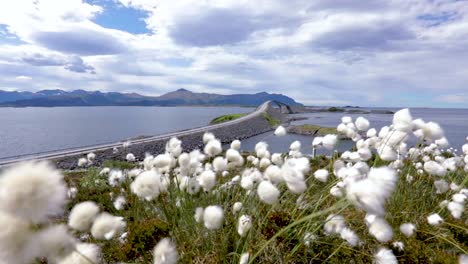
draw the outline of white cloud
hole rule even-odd
[[[468,106],[466,102],[455,96],[465,92],[468,79],[468,5],[462,1],[398,0],[389,1],[307,0],[216,0],[162,0],[157,2],[150,0],[120,0],[120,4],[149,12],[145,22],[152,33],[135,35],[123,31],[105,28],[92,21],[105,10],[98,0],[90,4],[80,0],[17,0],[0,2],[0,24],[7,24],[8,34],[16,34],[22,43],[15,45],[0,44],[0,76],[9,78],[0,79],[0,87],[28,88],[15,80],[16,76],[25,75],[34,79],[34,84],[28,89],[40,89],[54,87],[69,89],[83,88],[104,90],[135,91],[146,94],[159,94],[183,87],[199,91],[230,93],[238,92],[249,93],[264,91],[288,94],[303,102],[312,104],[395,105],[399,104],[420,105],[416,95],[426,93],[431,101],[425,102],[427,106],[450,101],[461,106]]]

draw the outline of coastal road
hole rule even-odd
[[[0,167],[5,166],[24,161],[33,160],[46,160],[66,157],[69,156],[74,156],[85,155],[91,152],[95,152],[105,150],[122,147],[124,142],[120,142],[84,147],[57,151],[12,157],[0,159]],[[256,110],[248,114],[237,119],[219,124],[212,125],[175,132],[139,139],[132,140],[128,140],[133,146],[134,144],[149,143],[155,141],[168,140],[173,137],[179,137],[197,133],[207,132],[215,129],[234,124],[237,124],[258,116],[266,112],[270,106],[271,101],[267,101],[256,108]]]

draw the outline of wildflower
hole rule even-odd
[[[200,186],[206,191],[209,192],[216,184],[216,175],[213,171],[209,170],[206,170],[198,177]]]
[[[36,235],[38,242],[40,246],[41,256],[47,257],[48,261],[56,261],[65,257],[72,253],[75,249],[77,241],[73,236],[69,234],[67,229],[65,225],[55,225],[42,230]]]
[[[384,206],[386,200],[391,194],[395,188],[397,177],[395,170],[385,167],[380,168],[372,168],[369,173],[366,179],[353,182],[346,187],[347,195],[348,199],[354,202],[357,207],[361,208],[367,212],[378,215],[382,215],[385,213]]]
[[[76,164],[80,167],[83,167],[87,165],[88,163],[88,159],[84,158],[79,158],[78,160],[78,164]]]
[[[326,182],[328,178],[328,174],[329,175],[327,170],[323,169],[318,169],[320,170],[315,171],[314,176],[316,179],[322,182]]]
[[[104,175],[109,174],[110,170],[111,169],[106,167],[102,169],[99,173],[99,175]]]
[[[239,151],[241,147],[241,141],[237,140],[235,140],[231,142],[231,149]]]
[[[170,168],[175,165],[175,161],[173,157],[171,154],[165,153],[166,154],[161,154],[156,156],[153,160],[153,166],[157,168],[163,169],[164,168]]]
[[[120,196],[116,198],[117,199],[113,202],[114,208],[118,210],[122,210],[124,207],[126,203],[126,200],[124,196]]]
[[[247,264],[249,259],[249,254],[250,253],[246,252],[242,254],[240,258],[239,264]]]
[[[340,235],[340,237],[348,242],[349,245],[353,247],[358,245],[360,242],[360,240],[356,233],[350,229],[346,227],[345,227],[341,230]]]
[[[203,143],[206,144],[210,141],[214,139],[215,139],[215,137],[212,133],[208,132],[206,132],[205,134],[204,132],[203,139]]]
[[[219,206],[209,206],[205,208],[203,218],[205,227],[208,229],[213,230],[220,228],[222,226],[224,218],[224,214],[223,209]]]
[[[57,261],[58,264],[89,264],[91,260],[94,263],[100,263],[101,257],[101,252],[100,247],[94,244],[84,243],[80,243],[76,245],[76,250],[67,256]]]
[[[339,234],[346,226],[343,216],[339,215],[334,215],[332,214],[327,217],[325,225],[324,224],[325,233],[330,235],[333,234]]]
[[[430,141],[439,139],[443,137],[444,136],[444,132],[440,125],[434,122],[429,122],[425,124],[425,126],[421,129],[423,129],[424,137],[425,139],[430,140]]]
[[[412,129],[413,125],[412,120],[413,122],[409,109],[405,108],[405,109],[400,110],[395,113],[393,119],[393,125],[394,129],[405,132],[410,132]]]
[[[407,237],[409,237],[413,235],[416,228],[414,224],[409,223],[405,223],[400,226],[400,232],[404,234]]]
[[[377,217],[376,217],[372,223],[370,225],[369,229],[369,233],[375,237],[378,241],[384,243],[390,241],[393,237],[393,232],[391,227],[383,218]]]
[[[377,264],[398,264],[398,262],[395,256],[392,251],[386,248],[380,248],[378,252],[374,255],[374,262]]]
[[[153,251],[153,259],[154,257],[153,263],[156,264],[176,264],[178,259],[178,253],[175,244],[169,238],[165,238],[158,242]]]
[[[284,180],[281,174],[281,170],[278,166],[274,165],[269,165],[271,166],[268,166],[264,173],[265,177],[272,182],[272,183],[277,184],[284,181]]]
[[[352,118],[348,116],[343,116],[341,119],[343,124],[353,123],[352,122]]]
[[[267,167],[270,165],[271,165],[271,161],[267,158],[263,158],[260,160],[259,167],[260,168],[262,169]]]
[[[311,242],[317,238],[314,234],[310,232],[306,232],[303,239],[304,241],[305,246],[308,247],[309,247]]]
[[[104,239],[108,240],[112,239],[116,235],[122,233],[122,232],[126,226],[126,224],[123,219],[123,217],[119,217],[111,215],[105,212],[97,216],[91,228],[91,233],[95,239]]]
[[[195,211],[195,215],[194,216],[195,220],[197,223],[201,223],[203,220],[204,209],[201,207],[197,207]]]
[[[238,212],[242,209],[242,204],[241,202],[238,202],[234,203],[232,210],[234,214]]]
[[[443,221],[443,220],[440,216],[440,215],[436,213],[434,214],[433,214],[427,217],[427,220],[430,225],[436,226],[442,223]]]
[[[182,141],[175,137],[173,137],[167,142],[166,147],[166,152],[171,154],[172,156],[177,157],[182,153]]]
[[[326,149],[330,150],[334,149],[335,145],[336,145],[338,140],[337,135],[331,134],[327,134],[329,135],[324,136],[322,142],[322,144]]]
[[[131,191],[139,197],[145,199],[149,201],[159,196],[159,195],[163,189],[161,181],[161,176],[157,172],[153,171],[145,171],[136,177],[136,179],[131,183],[130,187]]]
[[[76,230],[84,232],[88,230],[91,226],[95,218],[99,212],[99,208],[94,202],[90,201],[86,201],[75,205],[71,211],[68,218],[68,225],[72,228]]]
[[[206,153],[209,157],[213,157],[221,153],[222,151],[222,146],[220,141],[216,139],[212,139],[205,145],[204,149],[205,155]]]
[[[369,127],[370,123],[369,122],[366,118],[362,117],[358,117],[355,122],[356,128],[360,131],[367,131]]]
[[[431,175],[438,176],[443,176],[446,174],[446,170],[443,166],[438,163],[434,161],[428,161],[424,163],[424,170]]]
[[[375,128],[372,128],[368,130],[366,134],[367,137],[370,138],[375,137],[377,136],[377,132]]]
[[[458,259],[459,262],[457,263],[462,264],[468,264],[468,255],[464,254],[461,254]]]
[[[463,213],[464,209],[464,205],[456,202],[449,202],[447,207],[451,214],[455,219],[460,219]]]
[[[264,203],[272,205],[272,204],[276,203],[279,197],[280,193],[276,186],[274,186],[271,182],[267,181],[262,181],[259,185],[257,189],[257,193],[259,197]]]
[[[213,161],[213,165],[214,171],[219,172],[227,170],[228,166],[228,160],[222,157],[216,157]]]
[[[290,150],[293,151],[300,151],[301,147],[301,142],[297,140],[293,142],[292,142],[290,146]]]
[[[378,153],[381,159],[387,161],[392,161],[397,159],[398,157],[398,153],[391,147],[387,145],[385,145],[379,149]]]
[[[87,159],[90,161],[92,161],[96,158],[96,154],[91,152],[92,153],[88,153],[87,155]]]
[[[128,153],[126,156],[126,160],[129,162],[134,162],[136,159],[135,155],[131,153]]]
[[[455,202],[462,204],[464,204],[464,202],[467,198],[467,195],[463,194],[462,193],[461,191],[460,193],[459,193],[452,195],[452,200]]]
[[[31,245],[31,240],[33,236],[33,233],[29,226],[29,223],[22,219],[2,211],[0,211],[0,222],[2,227],[0,230],[0,260],[4,263],[32,263],[35,257],[39,254],[37,246]]]
[[[67,191],[67,197],[70,199],[74,199],[76,197],[78,190],[76,187],[70,187]]]
[[[63,180],[63,175],[46,162],[29,162],[16,165],[6,169],[0,176],[0,210],[25,219],[34,223],[41,223],[47,220],[48,216],[61,214],[66,201],[67,193],[67,188]]]
[[[121,170],[113,170],[109,173],[108,182],[109,180],[109,185],[113,187],[117,186],[117,185],[125,180],[125,176]]]
[[[244,237],[250,229],[252,226],[252,221],[251,217],[246,215],[243,215],[239,217],[237,229],[238,233],[241,237]]]
[[[287,132],[286,133],[286,129],[282,126],[278,126],[275,131],[274,134],[277,136],[285,136]]]

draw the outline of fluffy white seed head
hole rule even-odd
[[[249,259],[249,254],[250,253],[246,252],[242,254],[240,258],[239,264],[247,264]]]
[[[108,213],[104,212],[97,216],[91,228],[91,233],[94,238],[99,239],[104,239],[109,240],[116,236],[124,231],[126,224],[122,217],[113,216]]]
[[[337,135],[331,134],[327,134],[329,135],[324,136],[322,142],[323,147],[329,150],[333,150],[335,147],[338,141],[338,139]]]
[[[128,153],[126,156],[126,160],[129,162],[134,162],[136,159],[135,155],[131,153]]]
[[[252,220],[250,216],[246,215],[241,215],[238,220],[237,231],[240,236],[243,237],[245,236],[252,226]]]
[[[234,204],[232,208],[232,210],[234,214],[238,212],[242,209],[242,204],[241,202],[238,202],[234,203]]]
[[[36,245],[30,245],[33,238],[33,233],[30,228],[29,223],[22,218],[7,214],[6,212],[0,211],[0,223],[2,227],[0,230],[0,260],[3,263],[13,263],[26,264],[33,263],[34,258],[38,257],[39,251]]]
[[[264,173],[265,177],[274,184],[277,184],[284,181],[283,176],[282,178],[281,170],[278,166],[274,165],[269,165],[271,166],[268,166]]]
[[[314,177],[318,180],[322,182],[326,182],[328,178],[329,173],[328,172],[328,171],[324,169],[320,169],[314,172]]]
[[[398,262],[395,256],[391,250],[386,248],[380,248],[378,252],[374,255],[374,263],[379,264],[398,264]]]
[[[358,117],[355,122],[355,124],[356,128],[360,131],[367,131],[369,127],[370,123],[369,122],[366,118],[362,117]]]
[[[221,153],[222,151],[222,146],[220,141],[216,139],[212,139],[205,145],[204,149],[204,153],[210,157],[213,157]]]
[[[199,176],[198,180],[200,185],[204,190],[208,192],[211,191],[216,184],[216,175],[213,171],[209,170],[206,170]]]
[[[213,167],[214,171],[219,172],[220,172],[224,171],[228,169],[228,163],[227,159],[226,159],[222,157],[216,157],[213,161]]]
[[[447,182],[444,180],[436,180],[438,181],[434,181],[434,185],[436,189],[436,193],[438,194],[441,194],[447,192],[449,190],[449,186]]]
[[[210,141],[214,139],[215,139],[215,137],[212,133],[208,132],[206,132],[205,134],[204,132],[203,139],[203,143],[206,144]]]
[[[390,241],[393,237],[393,231],[391,227],[383,218],[377,217],[376,217],[369,227],[369,233],[375,237],[378,241],[384,243]]]
[[[429,224],[435,226],[440,225],[443,221],[443,220],[440,216],[440,215],[436,213],[434,214],[433,214],[427,217],[427,220]]]
[[[442,165],[435,161],[428,161],[424,163],[424,170],[431,175],[436,176],[443,176],[445,175],[447,171],[446,170]]]
[[[464,211],[464,205],[456,202],[449,202],[447,206],[447,208],[450,212],[452,216],[456,219],[460,219]]]
[[[81,232],[85,232],[89,230],[95,218],[99,212],[99,208],[97,204],[91,201],[87,201],[75,205],[71,211],[68,218],[68,225],[72,228]]]
[[[91,260],[92,262],[93,263],[101,263],[101,250],[98,245],[86,243],[80,243],[76,245],[76,250],[70,254],[68,256],[61,259],[56,263],[61,264],[89,264]]]
[[[411,223],[405,223],[400,226],[400,232],[402,233],[407,237],[411,237],[416,229],[415,225]]]
[[[260,200],[267,204],[271,205],[277,202],[278,198],[279,198],[280,192],[277,187],[273,185],[270,181],[262,181],[259,185],[257,191],[258,197],[259,195]]]
[[[126,203],[126,201],[125,197],[121,195],[122,196],[118,196],[114,202],[113,201],[114,208],[118,210],[122,210],[124,207]]]
[[[274,134],[277,136],[285,136],[287,132],[286,133],[286,129],[282,126],[278,126],[275,131]]]
[[[224,213],[223,209],[219,206],[209,206],[205,208],[203,218],[205,227],[208,229],[213,230],[218,229],[222,226],[224,218]]]
[[[413,126],[411,113],[410,112],[408,108],[397,111],[394,115],[393,119],[393,123],[394,129],[405,132],[409,132],[411,131]]]
[[[68,231],[66,225],[54,225],[46,228],[40,231],[36,234],[36,238],[40,248],[41,256],[47,257],[48,261],[55,262],[66,257],[74,251],[77,243],[77,241]]]
[[[156,172],[152,170],[150,171],[146,171],[138,175],[135,180],[131,183],[130,188],[132,192],[142,199],[151,200],[159,196],[159,195],[164,189],[163,185],[162,187],[161,176]]]
[[[79,167],[83,167],[87,165],[88,165],[88,159],[86,158],[79,158],[77,164]]]
[[[339,234],[346,226],[345,220],[344,220],[343,216],[339,215],[334,215],[332,214],[327,217],[324,227],[325,233],[330,235],[333,234]]]
[[[153,251],[153,259],[154,257],[153,263],[156,264],[176,264],[178,259],[178,253],[175,244],[169,238],[165,238],[158,242]]]
[[[231,148],[238,151],[241,149],[241,141],[239,140],[235,140],[231,142]]]
[[[202,207],[197,207],[195,211],[194,217],[196,222],[198,223],[202,223],[203,222],[203,218],[204,210]]]
[[[345,227],[341,230],[340,235],[340,237],[347,242],[350,246],[354,247],[360,244],[360,240],[356,233],[352,230],[349,228]]]
[[[17,216],[35,223],[41,223],[47,220],[49,216],[58,215],[62,213],[67,199],[67,188],[63,180],[63,176],[61,173],[46,162],[28,162],[19,164],[5,170],[0,176],[0,210]]]

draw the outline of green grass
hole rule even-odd
[[[306,124],[302,125],[298,125],[291,128],[290,133],[294,133],[308,135],[317,135],[338,134],[337,130],[336,128],[328,127],[324,127],[316,125],[309,124]]]
[[[281,124],[281,121],[277,119],[276,119],[267,113],[263,113],[263,116],[268,122],[271,127],[275,127]]]
[[[234,120],[246,115],[247,114],[227,114],[229,115],[224,115],[217,117],[210,121],[210,124],[218,124],[223,123],[225,122]]]
[[[124,217],[127,222],[129,237],[123,245],[115,240],[99,241],[106,261],[112,263],[123,261],[127,263],[151,263],[151,250],[162,237],[171,237],[175,240],[179,254],[179,263],[238,263],[241,253],[248,252],[255,263],[372,263],[372,256],[381,245],[392,249],[391,243],[380,243],[370,236],[363,220],[365,213],[351,205],[346,199],[338,199],[329,195],[329,189],[338,181],[332,176],[327,183],[317,182],[311,173],[320,168],[330,168],[333,161],[323,156],[319,156],[310,161],[312,167],[311,172],[305,175],[308,188],[301,198],[302,202],[297,202],[299,196],[288,192],[284,184],[279,185],[282,195],[279,202],[272,206],[261,203],[254,192],[248,193],[238,185],[208,193],[202,192],[192,195],[182,191],[173,183],[170,187],[169,192],[150,202],[138,199],[129,189],[131,179],[117,187],[112,187],[107,184],[106,178],[98,175],[99,169],[91,168],[86,173],[72,174],[69,184],[79,188],[77,197],[71,201],[70,206],[79,202],[91,200],[99,204],[102,210]],[[394,230],[394,241],[402,241],[405,245],[405,251],[392,250],[401,263],[455,263],[459,254],[468,252],[468,233],[466,225],[466,215],[460,220],[453,219],[446,209],[441,209],[438,205],[443,199],[449,199],[454,192],[450,191],[445,194],[435,194],[432,177],[426,174],[417,175],[415,167],[407,160],[401,171],[397,189],[387,203],[386,219]],[[344,215],[348,226],[358,234],[363,244],[356,247],[350,247],[338,235],[326,236],[323,231],[323,225],[327,216],[332,213]],[[210,205],[219,205],[224,208],[225,216],[223,228],[213,231],[207,230],[202,224],[196,223],[193,215],[197,207],[205,207]],[[236,230],[238,217],[243,214],[251,215],[253,222],[253,226],[245,238],[240,237]],[[445,178],[458,184],[467,183],[468,175],[461,169],[449,174]],[[400,224],[411,222],[417,226],[417,233],[409,238],[402,235],[398,229]],[[128,202],[127,206],[121,211],[114,210],[110,193],[115,197],[120,194],[125,195]],[[446,222],[437,228],[427,224],[426,216],[438,211]],[[231,169],[227,177],[218,177],[218,183],[222,184],[241,172],[241,169]],[[317,238],[307,247],[304,243],[305,233],[313,233]],[[239,201],[243,203],[243,209],[236,216],[232,212],[232,205]],[[389,164],[374,158],[367,163],[371,166]],[[406,182],[406,174],[414,175],[414,181],[410,183]],[[90,238],[88,242],[97,242]],[[246,167],[252,166],[247,162]]]

